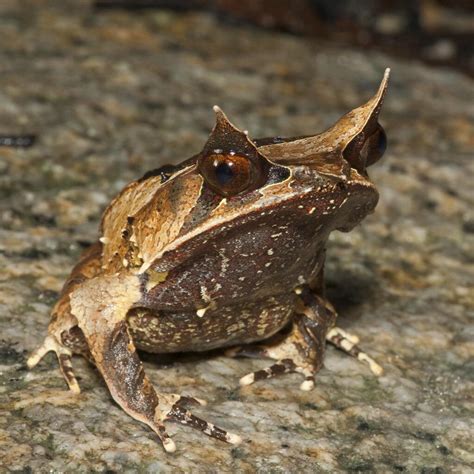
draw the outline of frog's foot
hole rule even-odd
[[[37,348],[30,356],[27,360],[27,365],[29,369],[34,368],[43,358],[46,354],[52,351],[55,352],[58,359],[60,370],[71,391],[76,394],[80,393],[80,388],[77,380],[74,374],[71,361],[72,352],[66,347],[57,341],[55,337],[49,334],[45,339],[42,345]]]
[[[373,359],[358,347],[359,338],[358,337],[347,332],[338,327],[333,327],[328,332],[326,336],[326,340],[341,350],[350,355],[367,364],[372,372],[379,377],[383,372],[383,368]]]
[[[225,354],[229,357],[239,357],[266,358],[276,360],[275,363],[263,369],[247,374],[239,380],[239,385],[244,386],[250,385],[255,382],[271,378],[288,373],[301,373],[306,379],[300,384],[300,389],[306,391],[311,390],[314,386],[314,378],[317,368],[314,364],[310,363],[301,351],[303,347],[300,335],[296,324],[289,335],[284,339],[278,343],[265,345],[251,345],[232,347],[226,350]]]
[[[171,421],[180,423],[201,431],[211,437],[232,444],[240,444],[242,440],[238,435],[229,432],[192,414],[185,406],[188,403],[206,405],[206,401],[195,398],[176,395],[160,394],[160,403],[157,408],[156,414],[160,422],[163,421]],[[163,442],[164,447],[168,452],[170,446],[166,446]],[[174,446],[170,449],[174,451]]]
[[[177,395],[178,394],[166,394],[155,392],[157,404],[155,407],[153,416],[149,417],[143,417],[144,413],[140,410],[134,409],[131,405],[125,406],[123,402],[119,402],[122,407],[129,414],[136,419],[145,423],[157,434],[162,443],[165,450],[170,453],[176,451],[176,445],[167,432],[164,423],[170,421],[179,423],[193,428],[199,430],[210,437],[233,444],[240,444],[241,438],[237,435],[229,432],[219,427],[196,416],[186,408],[186,404],[202,405],[206,405],[205,401],[197,398]]]
[[[70,295],[71,309],[86,340],[92,357],[103,377],[113,398],[131,417],[148,425],[158,436],[167,452],[175,452],[176,446],[165,429],[165,422],[172,421],[197,429],[209,436],[235,445],[240,442],[240,437],[195,416],[184,405],[189,402],[203,404],[202,400],[157,392],[145,372],[128,329],[126,316],[130,308],[140,297],[140,280],[135,276],[110,275],[86,281]]]
[[[336,317],[333,307],[324,300],[307,290],[301,292],[297,312],[294,316],[291,331],[284,339],[276,343],[238,348],[233,348],[227,351],[227,355],[236,356],[264,357],[274,359],[276,363],[264,369],[249,373],[240,379],[240,386],[249,385],[257,381],[266,379],[286,373],[294,372],[302,374],[305,379],[300,385],[300,389],[307,391],[313,389],[315,375],[320,368],[322,364],[325,347],[325,337],[327,330],[333,323]]]
[[[300,390],[309,391],[314,387],[314,377],[317,371],[318,366],[308,361],[304,354],[301,354],[301,341],[298,341],[299,335],[297,330],[293,328],[292,333],[285,339],[278,344],[274,345],[252,345],[232,348],[226,351],[226,355],[232,357],[240,357],[238,356],[250,357],[271,358],[277,362],[263,369],[247,374],[238,381],[241,386],[247,386],[255,382],[271,378],[288,373],[300,373],[306,378],[300,385]]]

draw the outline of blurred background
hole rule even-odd
[[[356,45],[363,48],[373,48],[406,57],[416,57],[432,64],[449,65],[462,70],[471,75],[474,73],[474,3],[470,0],[344,0],[340,1],[324,0],[123,0],[96,0],[93,5],[98,9],[125,9],[129,11],[158,8],[180,11],[200,10],[210,12],[227,22],[246,22],[260,27],[323,39],[342,45]]]

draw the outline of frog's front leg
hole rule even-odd
[[[80,393],[80,388],[72,368],[71,357],[73,353],[90,358],[89,350],[81,330],[77,326],[77,319],[71,314],[70,301],[70,294],[86,280],[92,278],[97,275],[100,269],[100,259],[102,248],[102,244],[98,242],[89,247],[83,254],[77,264],[73,269],[61,292],[60,296],[52,312],[51,322],[48,327],[48,335],[43,342],[27,359],[27,365],[30,369],[36,366],[48,352],[55,352],[58,359],[60,370],[70,389],[74,393]]]
[[[80,387],[73,371],[71,359],[72,355],[72,351],[60,342],[58,338],[52,335],[48,335],[44,340],[41,346],[38,347],[30,356],[27,360],[27,366],[31,369],[37,365],[48,352],[55,352],[58,360],[60,370],[63,376],[66,381],[71,392],[78,394],[80,393]]]
[[[84,334],[94,361],[102,375],[115,401],[132,417],[147,424],[159,437],[166,451],[171,452],[175,451],[175,445],[167,433],[164,425],[165,421],[175,421],[200,430],[209,436],[234,444],[241,442],[239,437],[195,416],[184,407],[187,402],[203,404],[199,399],[172,394],[165,394],[156,392],[144,371],[143,366],[137,354],[126,323],[126,315],[132,305],[141,298],[140,285],[137,275],[126,276],[115,275],[94,278],[85,282],[70,295],[71,310]]]
[[[358,338],[334,326],[337,315],[333,307],[326,298],[318,295],[306,287],[301,291],[291,330],[285,338],[276,343],[254,346],[246,346],[228,349],[227,356],[237,356],[264,357],[276,360],[276,363],[266,368],[246,375],[240,379],[240,384],[244,386],[285,373],[296,372],[306,376],[300,387],[303,390],[311,390],[314,386],[314,376],[322,366],[326,342],[330,342],[340,349],[361,361],[368,363],[372,371],[377,375],[382,374],[382,368],[371,358],[357,346]]]

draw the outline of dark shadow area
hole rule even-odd
[[[382,284],[374,277],[372,273],[362,274],[346,269],[340,268],[336,270],[326,272],[326,289],[328,298],[337,310],[338,314],[338,318],[351,318],[351,320],[357,319],[361,315],[358,309],[363,303],[376,298],[380,298],[382,293]]]
[[[199,10],[210,11],[226,22],[245,22],[259,27],[313,37],[338,44],[376,49],[407,58],[415,57],[427,63],[457,68],[470,75],[474,75],[474,10],[473,3],[468,0],[419,0],[415,1],[407,0],[398,1],[388,0],[377,1],[369,0],[347,0],[335,2],[330,0],[265,0],[257,2],[250,0],[95,0],[94,5],[97,10],[124,9],[131,11],[151,9],[168,9],[183,12],[191,10]]]

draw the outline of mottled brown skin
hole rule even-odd
[[[369,102],[347,114],[331,128],[319,135],[285,139],[280,138],[253,140],[230,123],[220,109],[216,108],[217,122],[202,152],[179,165],[163,167],[128,185],[109,205],[102,218],[100,241],[86,251],[66,282],[53,312],[48,336],[43,344],[27,362],[31,368],[51,349],[57,353],[61,370],[71,390],[78,392],[79,388],[71,366],[71,354],[77,353],[87,357],[98,367],[114,399],[133,417],[149,425],[158,435],[167,451],[174,451],[175,445],[166,433],[164,422],[170,420],[190,425],[213,437],[236,444],[241,438],[192,415],[183,405],[188,402],[200,403],[196,399],[156,392],[144,371],[135,347],[157,353],[204,350],[233,346],[227,354],[269,357],[276,361],[274,365],[241,378],[241,385],[288,372],[299,372],[306,378],[300,387],[306,391],[313,387],[314,376],[322,364],[326,340],[368,364],[375,373],[381,368],[356,346],[356,338],[335,327],[336,313],[325,297],[323,275],[326,241],[333,230],[349,231],[376,207],[378,194],[365,169],[383,155],[385,135],[377,120],[388,80],[388,70],[378,92]]]

